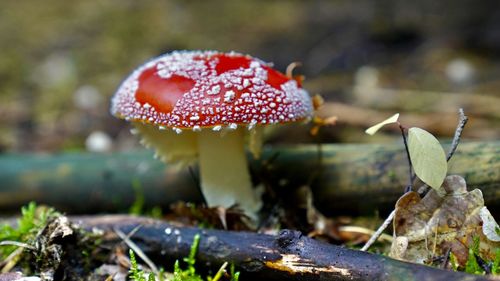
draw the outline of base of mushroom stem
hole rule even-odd
[[[198,146],[201,190],[209,207],[218,206],[228,208],[236,204],[243,210],[246,215],[253,219],[257,219],[257,213],[262,206],[262,202],[258,193],[254,191],[250,177],[244,145],[245,144],[243,128],[238,130],[224,132],[223,134],[209,130],[203,130],[198,137]]]

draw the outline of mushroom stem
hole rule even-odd
[[[209,207],[220,206],[227,208],[237,203],[243,211],[252,218],[256,218],[256,214],[261,206],[261,200],[253,190],[244,148],[244,133],[243,129],[238,129],[234,131],[225,133],[216,132],[209,130],[203,130],[198,137],[198,147],[201,188],[207,203]]]

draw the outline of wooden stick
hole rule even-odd
[[[178,168],[153,159],[151,151],[140,151],[127,153],[105,154],[65,154],[49,156],[39,155],[0,155],[0,211],[17,212],[21,206],[32,200],[48,204],[66,212],[81,213],[112,211],[127,211],[134,201],[134,182],[138,182],[144,194],[145,208],[156,206],[168,208],[169,204],[179,200],[197,202],[203,202],[196,181],[187,167]],[[373,214],[375,209],[390,212],[407,180],[407,166],[403,146],[399,144],[388,145],[322,145],[320,152],[317,145],[305,145],[289,147],[272,147],[265,149],[261,160],[252,160],[252,169],[255,179],[265,180],[281,196],[286,196],[296,187],[309,184],[313,190],[315,206],[327,214],[354,214],[358,213]],[[493,214],[500,211],[500,145],[499,141],[486,142],[463,142],[449,163],[449,173],[465,176],[469,189],[480,188],[483,192],[486,204]]]
[[[241,272],[241,280],[427,280],[495,280],[491,276],[475,276],[463,273],[443,270],[426,266],[399,261],[383,256],[349,249],[317,241],[302,235],[298,231],[283,230],[276,236],[245,232],[236,232],[175,226],[161,221],[138,217],[122,216],[104,216],[100,217],[85,217],[72,219],[84,228],[91,229],[96,227],[105,231],[103,244],[113,244],[121,241],[116,235],[113,229],[119,228],[122,232],[127,233],[141,226],[130,238],[150,257],[159,265],[173,259],[180,259],[187,256],[195,234],[200,234],[201,238],[196,258],[198,265],[206,265],[215,270],[225,262],[234,263]]]

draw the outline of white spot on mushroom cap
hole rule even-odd
[[[208,95],[216,95],[220,93],[221,87],[218,85],[216,85],[212,87],[210,91],[209,89],[207,92]]]
[[[289,122],[306,119],[311,116],[313,110],[310,98],[305,90],[299,87],[296,81],[292,79],[284,83],[277,89],[267,83],[268,70],[264,68],[265,63],[247,56],[250,60],[249,68],[239,68],[220,73],[215,70],[219,60],[217,56],[222,54],[212,51],[186,51],[175,52],[161,56],[150,61],[133,72],[121,85],[112,100],[111,112],[119,117],[135,120],[140,120],[161,126],[178,128],[176,132],[182,128],[191,128],[196,131],[203,127],[226,126],[230,127],[234,124],[250,124],[253,120],[262,124],[282,122]],[[136,100],[135,95],[139,85],[138,79],[142,72],[155,66],[158,75],[163,78],[168,78],[174,75],[187,77],[195,81],[195,85],[179,99],[171,112],[161,112],[151,104],[141,104]],[[221,85],[229,87],[222,95]],[[225,56],[244,56],[237,53]]]
[[[254,128],[257,123],[257,120],[253,119],[252,119],[248,126],[248,130],[250,130]]]
[[[233,100],[235,97],[235,92],[231,90],[228,90],[224,95],[224,102],[229,102],[233,101]]]

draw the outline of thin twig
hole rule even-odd
[[[459,121],[456,129],[454,135],[451,145],[446,157],[447,161],[451,159],[455,152],[459,144],[463,130],[468,120],[468,118],[464,113],[464,112],[463,108],[459,108]],[[429,187],[426,183],[419,188],[418,192],[420,196],[422,196],[428,192],[429,188]]]
[[[447,266],[450,259],[451,249],[451,247],[449,247],[446,251],[444,256],[444,260],[442,262],[440,268],[445,269],[447,269]]]
[[[404,145],[407,156],[409,169],[409,183],[407,187],[405,189],[405,193],[412,190],[413,177],[412,173],[413,169],[409,151],[408,143],[407,138],[405,132],[405,127],[401,125],[401,124],[398,120],[398,123],[397,123],[400,129],[403,140]]]
[[[128,233],[126,237],[130,239],[138,230],[142,228],[142,225],[139,225],[137,226]]]
[[[26,243],[15,241],[1,241],[0,244],[0,246],[15,246],[25,248],[31,250],[36,250],[35,247]]]
[[[14,268],[23,252],[24,252],[24,247],[19,247],[11,253],[7,258],[0,263],[1,268],[0,273],[3,273],[10,272],[12,268]]]
[[[158,268],[156,266],[147,256],[126,234],[119,230],[119,229],[115,228],[114,231],[127,245],[144,261],[157,277],[159,273],[159,272]]]
[[[459,120],[453,139],[450,149],[447,155],[447,161],[449,161],[455,152],[457,148],[460,141],[463,130],[469,118],[464,114],[464,111],[461,107],[459,110]],[[395,217],[395,211],[394,209],[384,222],[360,250],[365,251],[374,243]],[[429,187],[427,184],[425,184],[419,188],[418,192],[420,196],[421,196],[427,192]],[[411,166],[411,161],[409,156],[408,148],[404,132],[400,123],[399,126],[403,133],[403,138],[407,152],[409,161]],[[417,175],[412,174],[412,170],[410,167],[410,184],[405,191],[407,190],[411,190],[411,185]]]
[[[464,112],[463,108],[459,108],[459,122],[456,129],[450,149],[447,155],[447,161],[449,161],[455,152],[457,148],[460,141],[463,130],[468,120],[468,118],[464,113]]]
[[[367,251],[370,246],[380,237],[383,232],[388,226],[391,223],[395,216],[395,210],[393,210],[383,223],[375,232],[365,244],[361,249],[361,251]]]
[[[393,210],[383,223],[375,232],[365,244],[361,249],[361,251],[367,251],[372,244],[376,242],[385,230],[393,220],[395,216],[395,210]],[[409,165],[409,184],[405,187],[404,194],[412,190],[412,184],[414,180],[413,170],[409,151],[407,139],[405,133],[405,128],[398,121],[398,125],[401,131],[402,136],[405,149]]]
[[[474,254],[474,256],[478,265],[484,270],[486,274],[491,274],[492,269],[492,265],[484,260],[484,259],[479,256],[480,255]]]

